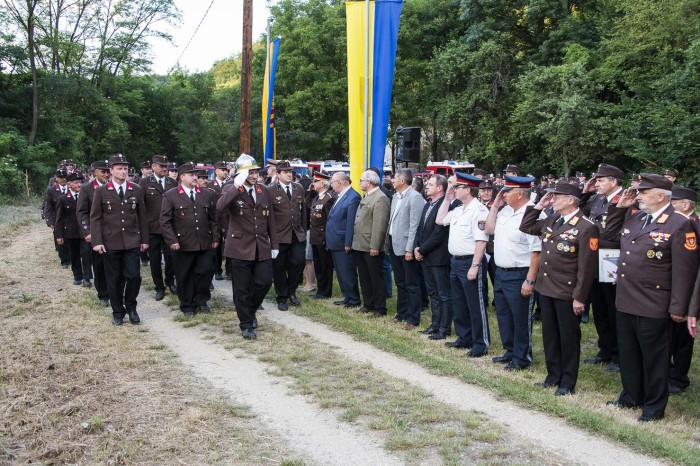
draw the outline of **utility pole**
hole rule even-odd
[[[253,0],[243,0],[243,28],[241,78],[240,128],[239,147],[239,152],[250,154],[251,107],[251,74],[252,52],[252,20]]]

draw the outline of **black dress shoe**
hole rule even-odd
[[[581,317],[581,322],[584,323],[588,323],[589,321],[589,315],[587,311],[586,313],[582,314]]]
[[[155,299],[156,301],[160,301],[164,299],[165,291],[163,290],[157,290],[156,292]]]
[[[223,277],[221,273],[216,273],[215,276],[215,280],[219,281],[223,280]]]
[[[589,358],[584,359],[584,363],[587,364],[600,364],[609,363],[611,359],[605,359],[597,355],[596,356]]]
[[[664,415],[659,413],[654,412],[656,413],[642,413],[642,414],[638,419],[639,422],[651,422],[663,419]]]
[[[174,284],[170,284],[168,285],[167,286],[171,293],[176,294],[177,292],[177,286]]]
[[[420,330],[417,332],[426,335],[431,335],[437,332],[438,330],[439,329],[432,326],[430,326],[425,329],[421,330]]]
[[[259,305],[257,310],[264,310],[264,308],[262,304],[260,305]]]
[[[469,345],[468,345],[460,340],[456,340],[452,342],[447,342],[444,344],[446,347],[457,348],[469,348]]]
[[[669,384],[669,393],[670,395],[674,395],[683,393],[684,389],[675,385],[671,384]]]
[[[138,313],[135,310],[128,313],[130,323],[133,324],[137,325],[140,324],[140,317]]]
[[[204,303],[197,306],[198,307],[200,312],[205,313],[210,313],[210,308],[207,303]]]
[[[545,380],[544,382],[538,382],[534,384],[536,387],[543,388],[550,388],[556,386],[557,386],[557,384]]]
[[[345,305],[347,302],[344,300],[337,300],[332,303],[335,305]]]
[[[479,358],[484,356],[488,354],[488,350],[482,351],[477,351],[472,349],[472,350],[467,353],[467,357],[474,358]]]
[[[492,362],[495,363],[499,363],[506,364],[510,362],[511,362],[511,358],[504,355],[500,355],[502,356],[496,356],[492,358]]]
[[[87,288],[91,288],[92,287],[92,283],[90,279],[84,279],[82,282],[82,286]]]
[[[449,334],[448,334],[438,331],[433,333],[428,336],[428,339],[433,340],[441,340],[446,339]]]
[[[510,361],[505,367],[504,365],[504,370],[507,371],[520,371],[526,368],[528,366],[522,366],[514,361]]]
[[[566,387],[559,387],[555,392],[555,396],[565,396],[574,394],[574,390]]]
[[[253,329],[257,329],[258,327],[258,322],[256,318],[254,318],[252,323],[252,327]]]
[[[366,314],[374,312],[374,310],[372,309],[370,309],[364,306],[360,307],[361,308],[356,309],[356,312],[364,314]]]
[[[292,305],[296,306],[300,305],[300,301],[295,294],[291,294],[288,299]]]
[[[288,311],[288,306],[286,302],[279,302],[278,305],[278,310],[283,311]]]
[[[109,300],[106,298],[101,298],[99,301],[101,302],[99,303],[106,307],[109,306]]]
[[[620,364],[612,361],[608,364],[607,369],[607,371],[610,372],[620,372]]]
[[[82,279],[75,279],[77,280],[73,280],[73,285],[79,286],[77,285],[82,285]]]
[[[147,267],[145,266],[149,266],[149,262],[147,259],[146,261],[142,261],[142,266]]]
[[[123,316],[119,317],[115,316],[113,318],[112,324],[118,326],[124,325],[123,324]]]
[[[326,296],[318,294],[316,294],[311,297],[314,299],[319,299],[317,300],[325,299],[329,299],[330,297],[331,296]]]
[[[214,287],[213,283],[210,283],[209,288],[210,290],[214,290],[215,287]]]
[[[194,317],[194,315],[195,315],[193,311],[183,311],[184,316],[187,317]]]
[[[371,317],[377,318],[386,317],[387,314],[375,310],[370,314],[370,318]]]
[[[257,338],[257,337],[253,329],[244,329],[243,331],[242,329],[242,334],[243,338],[249,340],[253,340]]]
[[[68,264],[62,264],[62,268],[64,269],[68,269],[70,265]]]

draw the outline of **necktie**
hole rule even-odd
[[[287,197],[291,200],[291,195],[290,188],[288,185],[286,188]]]
[[[254,204],[255,202],[255,198],[253,194],[253,188],[250,188],[248,191],[248,193],[253,202]]]
[[[195,201],[194,194],[194,190],[191,190],[189,196],[190,199],[193,205],[194,205]]]
[[[556,227],[558,228],[562,226],[564,223],[564,217],[560,217],[557,221],[556,223]]]
[[[653,216],[650,214],[649,213],[646,217],[645,222],[643,226],[643,228],[645,228],[651,223]]]
[[[165,182],[164,178],[161,178],[160,183],[161,186],[164,191],[164,189]]]
[[[80,194],[76,193],[74,196],[76,203],[78,200],[78,195]]]
[[[120,198],[120,200],[123,200],[124,196],[123,186],[120,186],[118,192],[118,194]]]

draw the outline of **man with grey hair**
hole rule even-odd
[[[393,185],[396,192],[392,199],[389,225],[385,248],[391,259],[395,282],[397,289],[397,314],[393,321],[398,322],[405,322],[404,327],[407,331],[417,327],[420,321],[421,299],[420,265],[414,258],[414,244],[423,209],[426,202],[421,194],[412,187],[413,177],[410,169],[399,169],[394,177]]]
[[[352,248],[357,254],[357,265],[364,305],[361,311],[379,316],[386,316],[386,292],[383,275],[383,254],[388,223],[390,204],[389,199],[379,189],[380,180],[378,175],[370,169],[362,173],[360,180],[360,186],[365,194],[359,205],[355,218]]]
[[[630,207],[638,200],[640,211],[629,217],[618,229],[605,231],[606,239],[619,240],[621,248],[617,282],[617,324],[622,390],[617,400],[607,403],[620,408],[643,408],[639,422],[655,421],[664,417],[669,391],[669,354],[668,331],[669,321],[685,322],[698,269],[698,256],[697,235],[692,221],[671,206],[672,182],[660,175],[643,173],[637,190],[626,189],[610,216],[612,220],[625,217]]]

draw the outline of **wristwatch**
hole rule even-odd
[[[532,285],[531,286],[535,284],[535,282],[536,281],[532,280],[526,278],[525,281],[528,285]]]

